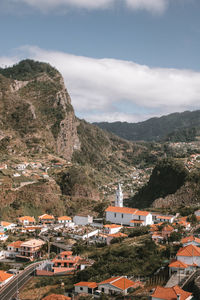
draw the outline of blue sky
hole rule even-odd
[[[26,57],[49,62],[59,69],[63,76],[77,115],[89,121],[126,121],[135,122],[177,111],[200,109],[200,66],[199,62],[200,44],[200,0],[195,0],[0,0],[0,34],[1,38],[0,57],[0,66],[10,65]]]

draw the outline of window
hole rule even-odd
[[[140,215],[139,217],[139,221],[141,219]]]
[[[114,213],[114,217],[116,218],[116,213]]]
[[[105,289],[104,291],[104,288],[101,288],[101,289],[104,294]]]
[[[123,218],[123,214],[121,214],[121,218]]]
[[[80,288],[81,292],[83,289],[81,286]]]

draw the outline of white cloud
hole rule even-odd
[[[90,121],[100,120],[125,121],[137,121],[145,119],[154,115],[166,114],[171,112],[188,110],[200,108],[200,73],[190,70],[151,68],[145,65],[140,65],[131,61],[125,61],[113,59],[97,59],[53,51],[48,51],[35,47],[26,46],[20,49],[21,57],[29,57],[38,60],[48,62],[59,70],[62,74],[65,80],[66,86],[71,96],[73,105],[78,116],[80,116]]]
[[[167,7],[168,3],[172,0],[1,0],[7,7],[11,7],[14,5],[25,4],[33,8],[39,9],[43,12],[55,11],[55,9],[64,9],[64,12],[70,8],[93,9],[106,9],[112,7],[119,4],[125,6],[134,10],[144,10],[156,13],[163,13]]]
[[[154,12],[159,13],[163,13],[167,7],[169,0],[126,0],[127,5],[131,8],[135,10],[145,10]]]

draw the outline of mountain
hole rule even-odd
[[[74,113],[70,97],[65,87],[63,79],[59,72],[48,64],[29,60],[25,60],[12,67],[0,69],[0,205],[0,212],[3,217],[8,216],[12,217],[23,214],[33,214],[37,215],[45,212],[57,214],[67,214],[92,211],[99,213],[99,203],[104,199],[101,186],[109,182],[114,184],[124,176],[131,172],[132,165],[139,152],[147,152],[147,147],[136,145],[104,131],[97,127],[77,118]],[[6,165],[7,169],[2,166]]]
[[[135,123],[119,122],[107,123],[109,122],[92,123],[103,129],[113,133],[124,139],[135,141],[142,141],[140,140],[149,141],[172,141],[176,142],[180,141],[185,142],[194,141],[200,132],[200,110],[190,112],[189,110],[182,113],[175,113],[160,117],[161,118],[152,118],[147,120],[143,122]]]

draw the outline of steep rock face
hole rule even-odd
[[[199,200],[200,190],[199,185],[195,184],[196,183],[186,182],[180,189],[179,188],[175,194],[173,194],[169,195],[164,198],[159,198],[155,200],[152,204],[152,207],[157,208],[161,208],[159,207],[166,208],[173,208],[182,206],[199,205]]]
[[[1,138],[9,137],[10,141],[7,147],[8,152],[18,154],[22,149],[27,154],[53,152],[66,159],[71,160],[74,149],[80,149],[80,144],[77,132],[77,127],[78,123],[73,110],[70,97],[65,87],[63,79],[59,72],[49,66],[51,71],[45,72],[46,64],[40,63],[36,69],[33,61],[28,62],[28,66],[30,65],[34,72],[32,78],[29,73],[28,79],[18,80],[22,76],[18,74],[22,67],[19,63],[18,72],[13,79],[13,70],[7,71],[3,70],[0,75],[0,134]]]

